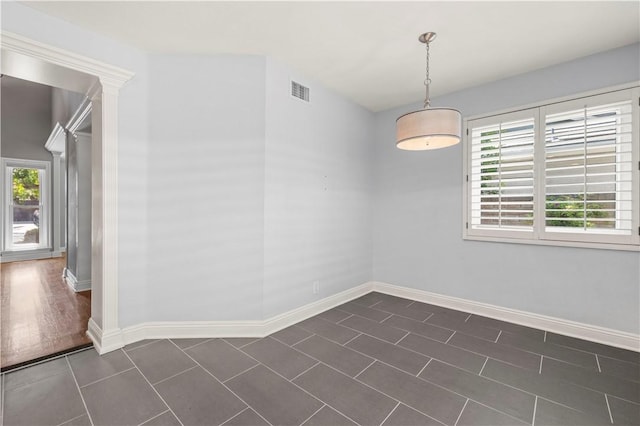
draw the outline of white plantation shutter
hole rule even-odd
[[[554,242],[595,243],[602,247],[608,246],[636,250],[640,244],[640,178],[639,105],[640,89],[634,88],[502,114],[467,121],[467,135],[465,147],[466,169],[466,200],[465,237],[486,237],[490,239],[529,240],[549,244]]]
[[[523,118],[517,119],[513,116],[506,117],[508,120],[500,121],[491,118],[488,125],[484,119],[474,123],[470,130],[471,154],[471,171],[469,178],[471,189],[470,226],[473,230],[532,231],[534,218],[534,157],[535,121],[532,115],[525,113]]]
[[[631,97],[624,93],[614,93],[556,105],[545,108],[544,165],[545,173],[544,238],[557,238],[607,242],[624,241],[624,236],[637,236],[638,230],[634,222],[634,170],[638,165],[634,158],[633,105]]]

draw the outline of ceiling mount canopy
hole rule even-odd
[[[425,89],[425,99],[423,109],[400,116],[396,122],[396,147],[405,150],[426,150],[442,148],[457,144],[461,138],[461,114],[458,110],[450,108],[431,108],[430,103],[429,89],[431,81],[429,74],[430,44],[436,37],[436,32],[427,32],[419,36],[418,40],[426,45],[426,77],[424,81]]]

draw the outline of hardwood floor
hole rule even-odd
[[[90,316],[91,291],[75,293],[69,288],[62,277],[65,261],[65,257],[50,259],[5,263],[0,266],[1,271],[0,352],[0,365],[2,369],[66,350],[91,343],[86,334],[88,320]]]

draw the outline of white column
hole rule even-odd
[[[60,217],[61,213],[61,201],[64,194],[61,193],[61,183],[60,179],[61,173],[61,152],[50,151],[53,157],[52,164],[52,175],[53,177],[52,182],[53,186],[52,199],[52,212],[51,216],[52,230],[52,256],[61,256],[61,225],[60,227],[61,219]]]
[[[118,86],[101,79],[102,91],[92,98],[92,271],[92,311],[89,332],[100,353],[105,353],[124,346],[118,322],[118,250],[118,232],[117,213],[118,209],[117,150],[117,135],[118,131],[117,108]]]

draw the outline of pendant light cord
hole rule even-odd
[[[426,77],[424,81],[425,89],[425,94],[424,109],[426,109],[430,107],[430,99],[429,88],[431,81],[429,73],[430,48],[430,43],[426,41]]]

